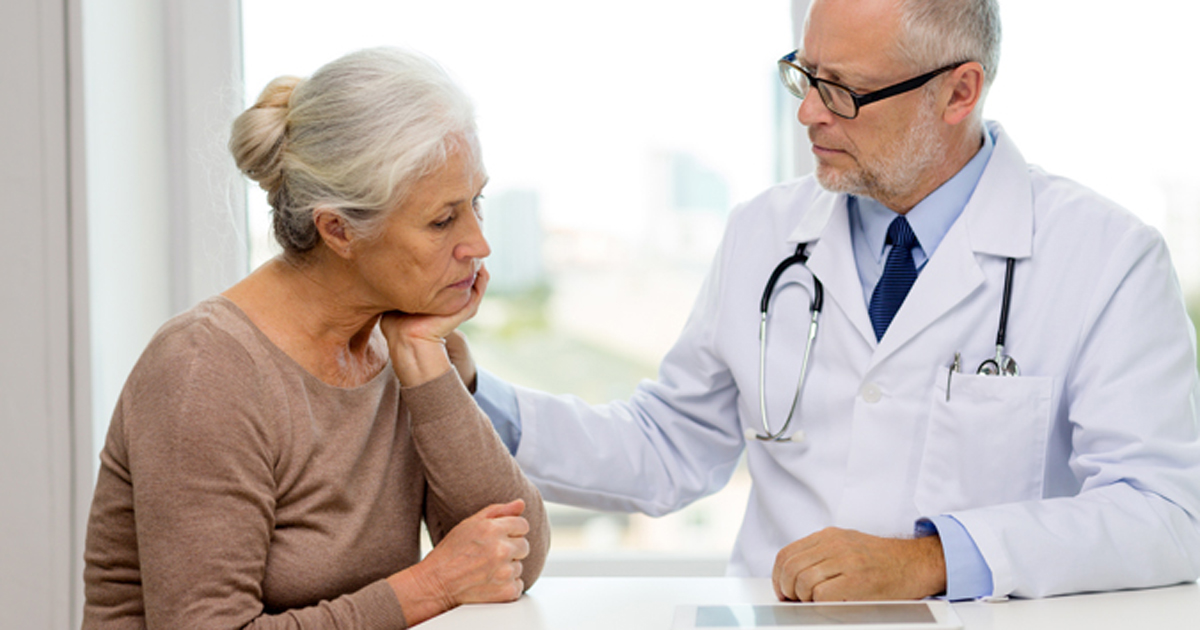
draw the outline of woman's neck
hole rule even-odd
[[[313,375],[325,383],[341,387],[354,387],[370,381],[386,365],[388,358],[386,343],[376,326],[381,312],[370,307],[360,296],[360,284],[350,268],[339,259],[331,260],[317,253],[312,260],[296,262],[277,256],[222,294],[240,307],[251,320],[272,342]]]

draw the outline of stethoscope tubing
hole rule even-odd
[[[813,275],[813,290],[810,295],[810,309],[811,319],[799,376],[788,414],[782,427],[777,431],[772,431],[767,417],[765,384],[767,324],[770,299],[780,277],[787,269],[796,264],[806,266],[807,257],[805,242],[797,246],[796,252],[779,263],[770,275],[760,303],[760,322],[759,335],[760,347],[759,376],[759,405],[765,434],[760,434],[752,430],[746,433],[761,441],[798,441],[803,439],[803,434],[784,437],[794,417],[800,398],[810,359],[812,349],[818,330],[819,315],[823,307],[823,284]]]
[[[1000,318],[997,330],[995,357],[982,361],[976,372],[980,375],[1018,376],[1020,372],[1019,367],[1015,360],[1005,352],[1006,336],[1012,293],[1015,259],[1011,257],[1007,258]]]
[[[803,441],[803,431],[798,431],[790,437],[784,437],[795,416],[809,365],[812,349],[817,335],[819,316],[823,306],[823,285],[814,274],[810,305],[811,320],[802,360],[799,378],[785,422],[777,432],[771,430],[766,407],[766,389],[765,385],[767,324],[770,300],[780,278],[787,269],[796,264],[807,267],[806,242],[797,246],[795,253],[781,261],[771,273],[760,300],[759,355],[759,405],[764,434],[748,428],[746,435],[761,441]],[[977,369],[977,374],[1019,375],[1018,365],[1012,357],[1005,354],[1006,335],[1012,295],[1015,258],[1009,257],[1006,261],[1006,267],[1000,317],[996,340],[996,358],[984,360]],[[993,366],[995,371],[986,370],[989,365]]]
[[[1012,287],[1015,263],[1014,258],[1008,257],[1006,263],[1005,280],[1002,301],[1002,307],[998,327],[996,344],[1002,348],[1005,344],[1006,333],[1012,293]]]

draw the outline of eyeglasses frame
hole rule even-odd
[[[831,113],[844,119],[853,119],[857,117],[862,106],[915,90],[942,73],[955,69],[971,61],[962,61],[950,64],[915,77],[872,92],[860,94],[848,87],[836,82],[816,77],[796,62],[798,50],[789,53],[778,61],[781,80],[785,87],[797,98],[804,99],[804,95],[797,93],[786,77],[786,67],[791,67],[803,74],[809,81],[811,89],[816,89],[824,105]],[[839,88],[850,95],[854,106],[854,113],[848,116],[836,111],[830,106],[825,91],[820,88],[822,84]]]

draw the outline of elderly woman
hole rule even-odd
[[[512,460],[448,359],[445,339],[476,311],[487,283],[479,201],[485,179],[469,101],[437,65],[419,56],[390,48],[350,54],[323,67],[309,79],[279,78],[235,121],[230,146],[240,168],[269,192],[276,237],[285,251],[226,292],[169,321],[151,341],[125,385],[108,432],[87,532],[85,627],[399,628],[415,624],[462,603],[513,601],[537,578],[548,548],[549,531],[540,496]],[[421,560],[418,533],[423,518],[436,547]]]

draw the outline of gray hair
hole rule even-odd
[[[391,48],[374,48],[348,54],[320,68],[309,80],[286,76],[275,79],[263,90],[256,103],[234,120],[229,147],[240,170],[267,192],[272,211],[274,236],[287,254],[304,254],[321,242],[313,220],[313,210],[324,206],[343,216],[351,233],[366,238],[376,235],[388,213],[400,205],[412,184],[445,163],[450,153],[460,145],[478,157],[473,105],[468,97],[435,62],[417,53]]]
[[[985,69],[984,86],[985,92],[993,84],[1000,60],[1001,24],[997,0],[898,0],[901,16],[901,38],[898,46],[900,59],[917,70],[926,71],[959,61],[978,61]]]

